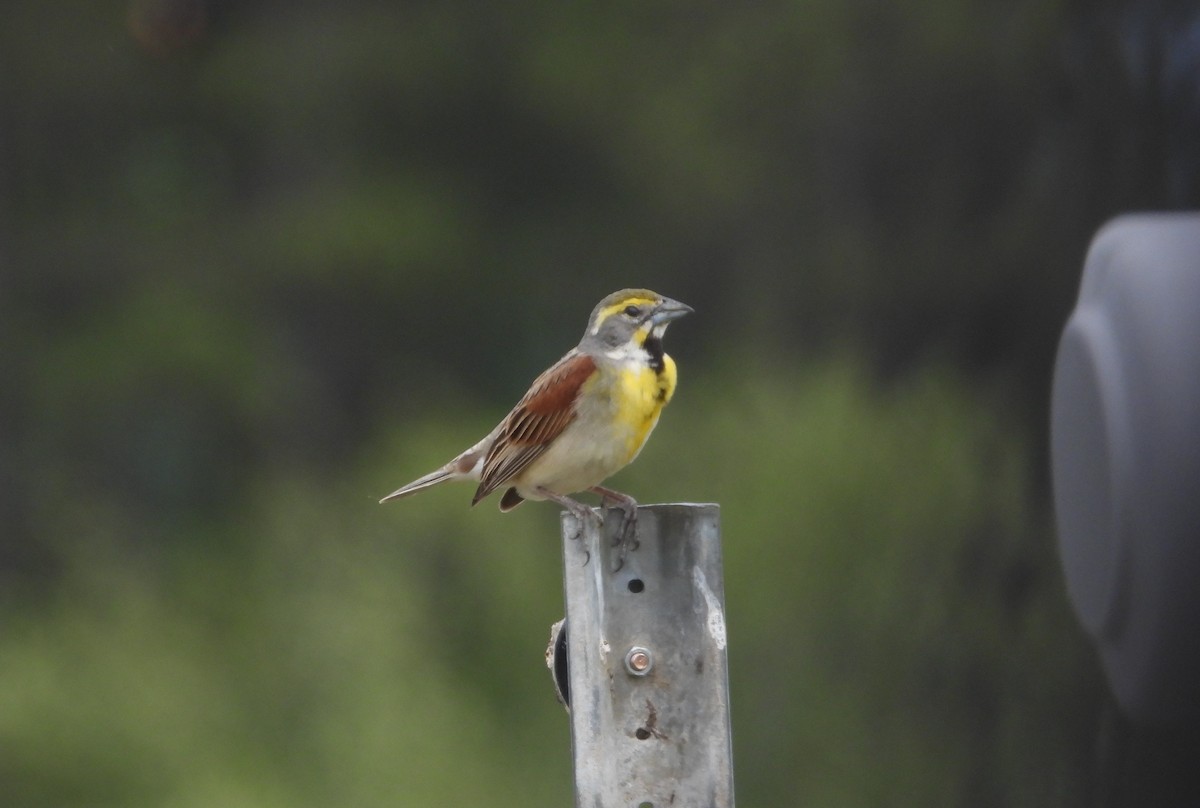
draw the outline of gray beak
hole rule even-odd
[[[649,319],[655,326],[671,322],[692,312],[695,310],[686,304],[680,302],[669,298],[664,298],[655,308]]]

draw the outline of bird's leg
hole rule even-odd
[[[602,507],[610,502],[623,513],[619,534],[614,544],[620,544],[620,549],[618,561],[614,571],[620,570],[624,563],[627,552],[638,548],[637,531],[637,512],[638,504],[634,498],[626,494],[599,485],[590,487],[590,491],[602,497]]]
[[[540,486],[536,488],[538,494],[556,503],[575,516],[579,523],[579,530],[573,538],[577,539],[581,537],[584,524],[586,519],[594,519],[602,526],[602,518],[590,507],[569,497],[557,493]]]

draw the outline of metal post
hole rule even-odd
[[[618,553],[610,539],[619,527],[620,513],[611,513],[602,531],[591,519],[582,525],[569,512],[562,515],[567,636],[552,640],[551,649],[566,650],[577,808],[733,808],[733,793],[722,573],[718,505],[709,504],[669,504],[638,508],[638,548],[628,553],[623,568],[613,573]]]

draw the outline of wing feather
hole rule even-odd
[[[574,418],[574,403],[582,386],[597,369],[591,356],[571,351],[536,379],[530,389],[504,420],[483,464],[481,479],[472,503],[476,503],[520,473],[545,452],[550,443],[561,434]]]

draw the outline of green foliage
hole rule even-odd
[[[196,547],[150,564],[115,541],[80,555],[38,613],[7,614],[0,674],[0,745],[5,751],[0,777],[11,805],[301,805],[490,804],[494,793],[533,795],[567,782],[570,763],[562,745],[541,744],[557,765],[528,757],[525,741],[541,729],[562,729],[556,706],[544,699],[542,722],[501,720],[490,708],[488,691],[476,685],[498,675],[495,670],[467,668],[455,652],[476,635],[502,640],[495,628],[522,616],[500,599],[470,616],[455,614],[450,622],[478,621],[474,629],[450,635],[436,605],[457,611],[472,592],[463,580],[430,578],[427,539],[451,540],[462,513],[438,521],[433,536],[397,537],[372,497],[343,497],[299,482],[281,485],[235,528],[243,544],[222,554]],[[509,668],[519,660],[529,678],[545,686],[538,645],[544,626],[516,647],[503,649]],[[498,591],[523,591],[510,580],[489,582]],[[487,662],[472,650],[469,662]]]
[[[548,627],[562,612],[556,508],[532,503],[502,517],[489,503],[468,510],[469,489],[450,485],[384,508],[374,499],[474,439],[484,420],[450,415],[389,427],[353,476],[334,485],[302,473],[265,478],[216,547],[190,542],[155,557],[115,535],[75,549],[67,572],[34,613],[9,603],[0,645],[0,779],[14,805],[560,805],[570,801],[569,731],[540,659]],[[876,388],[846,360],[795,372],[685,377],[644,457],[614,482],[644,498],[718,500],[723,512],[737,788],[748,805],[1080,805],[1077,744],[1088,733],[1085,660],[1065,607],[1042,520],[1027,500],[1023,452],[991,408],[970,398],[950,375],[930,371],[894,388]]]

